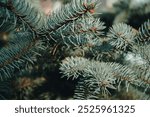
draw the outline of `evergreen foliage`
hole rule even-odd
[[[143,95],[142,97],[136,96],[140,99],[149,99],[150,93],[150,46],[150,17],[146,18],[145,22],[137,29],[129,24],[131,17],[135,15],[135,9],[140,8],[139,15],[146,15],[150,13],[149,2],[143,3],[144,5],[138,6],[132,5],[130,0],[124,0],[126,1],[119,0],[119,2],[114,5],[116,14],[116,19],[111,22],[115,23],[110,27],[99,18],[96,12],[96,8],[100,4],[100,0],[73,0],[59,9],[53,12],[49,15],[45,15],[41,10],[34,6],[31,2],[24,0],[2,0],[0,3],[0,80],[0,99],[37,99],[52,99],[58,94],[52,94],[49,89],[45,90],[42,86],[55,85],[52,89],[59,93],[61,92],[61,83],[56,83],[62,81],[62,83],[71,85],[74,94],[72,95],[73,99],[118,99],[122,90],[124,94],[130,92],[133,96],[135,92]],[[13,85],[13,97],[11,94],[10,90]],[[129,56],[134,56],[130,59],[125,59]],[[135,58],[137,57],[141,59],[138,62]],[[36,91],[40,86],[41,92]],[[70,92],[66,89],[62,89],[65,92]],[[55,73],[54,79],[51,79]],[[146,7],[142,7],[146,4]],[[35,77],[39,77],[36,80]],[[49,82],[53,82],[50,85]],[[58,87],[55,90],[54,87]],[[34,95],[38,96],[35,98]]]

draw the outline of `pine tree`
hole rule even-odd
[[[63,83],[72,86],[73,94],[65,89],[62,90],[71,94],[73,99],[116,99],[120,98],[127,99],[121,92],[129,96],[128,99],[149,99],[150,89],[150,77],[149,73],[150,69],[149,65],[150,65],[149,43],[150,37],[150,20],[149,18],[138,28],[130,26],[128,20],[134,15],[131,12],[130,2],[124,2],[123,4],[117,3],[116,13],[118,8],[128,12],[125,22],[122,22],[119,12],[115,17],[114,24],[110,27],[108,31],[106,30],[107,26],[98,16],[96,10],[100,3],[100,0],[73,0],[59,9],[47,15],[41,10],[30,2],[25,0],[2,0],[0,3],[0,80],[1,78],[0,87],[0,99],[42,99],[40,98],[48,99],[55,99],[53,98],[61,95],[53,92],[57,91],[60,93],[57,89],[61,89]],[[146,2],[147,7],[144,7],[145,11],[138,13],[141,15],[150,13],[149,2]],[[52,91],[42,90],[44,85],[45,86],[51,87]],[[5,93],[13,89],[13,95],[10,93]],[[63,94],[63,100],[67,94]],[[50,86],[48,82],[52,82]]]

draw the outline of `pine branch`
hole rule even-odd
[[[9,32],[15,30],[16,26],[18,21],[17,18],[13,13],[8,10],[4,8],[0,8],[1,9],[0,12],[0,33],[3,32]]]
[[[60,73],[62,73],[65,75],[62,77],[67,76],[68,78],[73,77],[73,79],[74,79],[78,78],[81,73],[82,73],[84,68],[87,66],[88,62],[88,60],[80,57],[76,57],[76,58],[73,57],[69,58],[70,57],[66,58],[67,59],[63,60],[60,68]]]
[[[137,84],[138,83],[137,85],[139,88],[143,93],[143,94],[147,94],[145,93],[149,92],[150,88],[150,74],[149,76],[150,69],[149,65],[136,65],[138,66],[134,65],[129,67],[132,67],[130,68],[134,70],[137,75],[137,80],[138,80]]]
[[[142,73],[138,75],[140,75],[139,78],[140,79],[139,86],[143,87],[144,88],[144,92],[148,91],[149,89],[150,91],[150,74],[149,76],[150,68],[148,67],[146,68],[142,71],[139,72]]]
[[[129,68],[120,64],[114,63],[107,63],[95,61],[90,61],[87,59],[86,59],[79,57],[73,57],[69,58],[66,58],[62,63],[60,69],[61,73],[63,73],[67,78],[71,78],[72,77],[74,79],[81,77],[84,79],[83,82],[86,87],[86,88],[83,89],[92,89],[90,96],[91,94],[91,96],[96,98],[97,95],[102,96],[107,96],[112,93],[110,93],[110,89],[112,90],[117,89],[116,86],[118,86],[118,90],[120,90],[120,84],[123,82],[125,82],[125,86],[127,89],[128,92],[129,85],[132,84],[137,85],[138,83],[136,78],[137,78],[133,70]],[[77,92],[80,92],[79,89],[84,90],[82,89],[77,87]]]
[[[89,98],[91,94],[90,90],[88,89],[90,88],[87,88],[85,83],[85,79],[81,78],[80,78],[76,86],[73,97],[75,100],[85,100],[89,99]]]
[[[134,53],[138,55],[142,58],[144,63],[148,65],[150,65],[150,45],[149,44],[147,45],[142,45],[138,46],[137,50],[134,51]]]
[[[56,31],[52,33],[51,32],[51,37],[55,39],[56,40],[57,40],[64,37],[66,38],[70,36],[86,34],[86,35],[90,35],[94,37],[101,36],[104,34],[103,30],[105,29],[104,23],[99,20],[101,19],[90,17],[91,18],[87,17],[89,18],[85,17],[82,17],[72,22],[68,23],[68,24],[63,26],[59,29]]]
[[[0,77],[3,81],[3,79],[12,77],[12,74],[13,76],[15,70],[18,69],[18,70],[28,62],[33,63],[35,56],[40,55],[36,52],[40,50],[39,49],[43,48],[40,41],[35,39],[32,33],[27,32],[23,33],[17,33],[13,35],[12,36],[7,46],[2,48],[1,47],[0,53],[1,57],[0,58]],[[23,37],[26,36],[26,38]]]
[[[49,35],[51,35],[51,33],[55,32],[61,28],[61,27],[65,26],[70,23],[80,18],[85,15],[90,14],[90,15],[94,13],[94,10],[98,1],[96,0],[74,0],[69,4],[68,4],[61,8],[57,11],[53,12],[48,18],[46,26],[46,30],[41,30],[41,32],[43,32],[46,36],[48,32]]]
[[[110,44],[117,49],[124,50],[124,51],[129,50],[131,50],[132,49],[135,42],[136,31],[131,27],[125,24],[121,23],[115,25],[113,25],[108,34],[109,35],[107,35],[110,40]]]
[[[139,33],[137,37],[137,41],[140,43],[147,44],[148,43],[149,45],[150,39],[150,20],[146,21],[139,29]]]
[[[31,3],[25,0],[19,1],[21,0],[9,0],[8,4],[7,2],[8,6],[12,9],[10,10],[13,11],[17,17],[18,17],[23,21],[34,31],[39,32],[37,31],[45,26],[46,15],[45,17],[44,13],[41,12],[37,9],[32,6]]]

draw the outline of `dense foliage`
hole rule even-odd
[[[146,0],[141,4],[133,5],[132,0],[119,0],[111,9],[103,11],[103,9],[99,15],[100,0],[74,0],[48,15],[47,15],[30,2],[25,0],[1,0],[0,3],[0,80],[0,98],[3,99],[149,99],[150,95],[150,34],[150,2]]]

